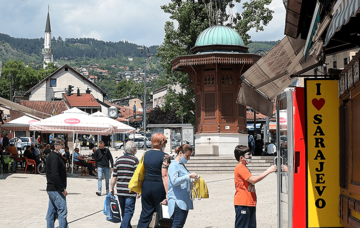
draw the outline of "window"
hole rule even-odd
[[[336,69],[337,69],[337,61],[333,61],[333,68]]]
[[[348,59],[346,58],[344,58],[344,69],[348,64]]]
[[[50,87],[56,87],[56,79],[50,79]]]
[[[69,68],[65,67],[65,71],[68,71],[68,69]]]

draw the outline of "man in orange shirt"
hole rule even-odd
[[[250,150],[247,146],[241,145],[235,146],[234,154],[238,164],[235,169],[234,174],[234,178],[236,191],[234,197],[234,202],[236,217],[235,224],[235,228],[256,228],[256,195],[255,184],[265,178],[269,174],[276,171],[276,165],[271,166],[264,172],[256,177],[252,175],[246,165],[251,162],[252,155]]]

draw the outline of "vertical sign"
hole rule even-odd
[[[305,79],[306,117],[307,168],[307,219],[308,227],[341,227],[340,220],[338,216],[339,210],[339,196],[340,192],[339,181],[339,115],[338,81],[325,79],[319,80]]]

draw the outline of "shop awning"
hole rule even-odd
[[[324,46],[328,46],[329,42],[334,35],[341,30],[344,25],[348,24],[352,17],[354,17],[359,13],[360,9],[360,0],[343,0],[337,2],[334,7],[334,11],[332,16],[332,20],[331,22],[325,38]],[[357,35],[358,34],[354,35],[354,39],[358,39]],[[359,28],[354,28],[354,32],[356,29],[359,33]],[[346,34],[348,36],[352,34]]]
[[[35,118],[39,118],[42,119],[46,118],[51,117],[51,115],[46,113],[40,112],[21,105],[10,101],[1,97],[0,98],[0,106],[6,109],[21,112],[28,116]]]
[[[297,79],[291,75],[299,75],[312,69],[322,63],[319,58],[322,46],[322,42],[316,42],[310,49],[306,61],[303,52],[305,41],[300,38],[294,39],[288,36],[286,36],[265,55],[243,74],[241,78],[243,82],[239,91],[237,102],[243,105],[252,107],[254,110],[270,117],[273,115],[273,103],[274,98],[293,82]]]

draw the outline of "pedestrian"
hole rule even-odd
[[[272,143],[268,144],[267,149],[267,155],[271,155],[276,156],[276,151],[275,140],[271,140],[271,142]]]
[[[253,135],[250,134],[249,136],[248,143],[248,147],[250,148],[251,152],[252,155],[255,156],[255,141]]]
[[[191,189],[192,182],[192,178],[196,180],[198,174],[189,172],[185,165],[190,159],[192,152],[192,148],[189,144],[184,144],[175,151],[176,155],[175,159],[171,161],[169,168],[168,175],[169,175],[168,186],[169,190],[167,195],[168,203],[169,216],[173,218],[172,228],[181,228],[184,226],[189,210],[193,210],[193,201],[191,200],[192,188]]]
[[[265,178],[269,174],[276,171],[276,165],[270,166],[266,171],[261,174],[257,176],[252,176],[248,168],[246,167],[251,161],[252,156],[250,150],[247,146],[239,145],[235,147],[234,153],[236,160],[239,162],[234,171],[234,177],[235,187],[236,191],[234,197],[234,204],[236,216],[235,219],[235,228],[256,228],[256,195],[255,184]]]
[[[39,147],[41,143],[41,139],[39,134],[37,138],[38,147]]]
[[[113,164],[114,164],[112,155],[109,149],[105,147],[104,141],[100,141],[99,144],[99,148],[96,152],[95,161],[95,170],[98,174],[98,191],[95,193],[99,196],[101,196],[102,184],[102,178],[104,173],[105,178],[106,192],[106,196],[109,192],[109,170],[110,172],[109,164],[110,162],[111,167],[111,171],[113,171]]]
[[[6,133],[4,138],[3,139],[3,143],[2,141],[3,147],[5,147],[9,146],[9,141],[8,134]]]
[[[116,160],[113,175],[111,182],[110,190],[113,196],[114,194],[114,187],[116,183],[117,189],[117,195],[120,205],[122,220],[120,228],[131,228],[131,220],[133,216],[135,208],[136,199],[141,195],[134,192],[130,192],[128,185],[135,171],[139,161],[135,155],[137,151],[136,144],[132,141],[128,141],[125,145],[124,151],[125,149],[124,155]]]
[[[53,135],[51,133],[49,136],[49,143],[51,144],[53,139]]]
[[[255,154],[256,156],[260,156],[262,154],[263,150],[263,145],[264,145],[263,141],[261,137],[261,134],[257,134],[256,136],[255,145]]]
[[[48,210],[46,218],[47,222],[47,228],[53,228],[56,218],[59,222],[59,228],[68,228],[67,215],[67,207],[66,203],[67,189],[67,182],[66,169],[62,159],[61,158],[59,153],[60,149],[64,147],[64,141],[59,141],[54,143],[54,150],[48,155],[46,163],[46,173],[47,185],[46,190],[49,197],[49,201]]]
[[[16,147],[18,151],[18,153],[19,151],[21,155],[22,151],[22,141],[19,136],[16,140]]]
[[[145,177],[143,182],[142,189],[142,197],[141,199],[142,209],[140,217],[137,228],[147,228],[152,219],[152,216],[155,211],[158,211],[159,203],[167,204],[166,196],[168,191],[168,168],[170,164],[170,156],[162,151],[165,147],[167,142],[166,136],[161,133],[157,133],[152,136],[151,143],[154,149],[146,152],[144,156]]]

